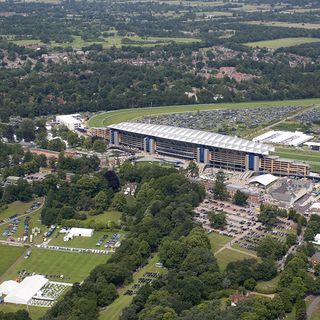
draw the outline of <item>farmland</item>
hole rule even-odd
[[[266,47],[272,49],[277,49],[281,47],[289,47],[303,44],[308,43],[320,42],[320,39],[316,38],[308,38],[299,37],[295,38],[286,38],[271,40],[265,41],[251,42],[244,44],[250,47]]]
[[[277,21],[249,21],[251,22],[246,22],[247,24],[258,25],[266,26],[279,27],[294,28],[309,29],[313,30],[314,29],[320,29],[320,24],[312,23],[293,23]]]

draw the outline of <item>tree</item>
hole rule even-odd
[[[228,194],[225,181],[226,179],[225,175],[223,171],[219,171],[216,175],[214,184],[213,189],[213,193],[216,199],[225,200],[229,197],[229,194]]]
[[[239,190],[237,190],[233,197],[233,203],[239,206],[245,206],[247,203],[248,195],[243,192]]]
[[[271,229],[278,221],[278,217],[277,219],[278,214],[277,210],[273,207],[269,206],[265,206],[261,205],[260,208],[260,213],[258,219],[262,224],[266,226],[266,228]]]
[[[190,161],[186,169],[188,173],[189,173],[191,177],[195,177],[199,176],[199,170],[198,166],[194,161]]]
[[[32,120],[30,119],[24,119],[21,123],[19,128],[16,133],[17,133],[18,138],[23,139],[28,142],[31,141],[33,141],[35,138],[35,126]]]
[[[296,315],[295,319],[298,320],[306,320],[307,318],[306,306],[306,302],[303,299],[299,298],[298,297],[296,304]]]
[[[110,203],[110,200],[108,196],[105,191],[100,191],[94,198],[95,207],[100,211],[102,212],[107,209]]]
[[[93,144],[93,150],[96,152],[100,153],[104,153],[106,150],[106,142],[102,140],[95,140]]]
[[[215,229],[223,229],[226,225],[226,213],[222,212],[208,212],[208,216],[210,223],[211,227],[212,227]]]
[[[279,259],[286,253],[287,249],[285,245],[284,245],[276,239],[270,236],[266,236],[260,240],[258,245],[257,248],[257,255],[263,258],[270,258],[278,260]]]

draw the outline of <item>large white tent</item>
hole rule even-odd
[[[16,288],[19,284],[19,283],[13,280],[7,280],[9,281],[4,281],[0,286],[0,294],[7,295]]]
[[[26,277],[21,283],[17,283],[18,285],[16,286],[5,296],[4,301],[5,303],[24,304],[28,304],[32,298],[40,289],[48,283],[48,278],[47,280],[44,276],[38,275],[33,275],[35,276]]]

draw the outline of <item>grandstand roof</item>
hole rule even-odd
[[[148,124],[131,122],[124,122],[108,126],[109,128],[117,130],[124,131],[161,138],[207,146],[240,151],[258,154],[268,155],[270,151],[274,151],[274,147],[257,142],[215,133],[185,128],[161,125]]]

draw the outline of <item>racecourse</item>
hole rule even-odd
[[[89,119],[88,124],[89,127],[101,127],[122,122],[135,120],[145,116],[165,114],[191,112],[224,109],[254,108],[260,107],[281,106],[295,105],[302,106],[310,106],[320,104],[320,98],[316,98],[314,99],[288,100],[278,101],[247,102],[237,103],[227,103],[205,104],[184,105],[178,106],[170,106],[146,108],[139,108],[123,109],[104,112],[98,114]]]

